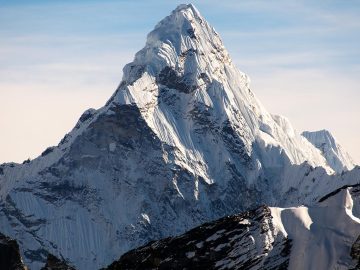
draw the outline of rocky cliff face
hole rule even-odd
[[[328,193],[341,186],[354,184],[359,181],[360,169],[356,168],[341,175],[336,175],[319,149],[294,130],[286,118],[269,114],[253,94],[248,76],[235,67],[218,34],[192,5],[180,5],[169,16],[162,20],[148,36],[145,47],[137,53],[133,62],[125,66],[123,79],[117,90],[104,107],[97,110],[90,109],[83,114],[72,131],[65,136],[58,146],[48,148],[36,159],[24,164],[9,163],[0,166],[0,226],[5,233],[19,240],[24,261],[34,269],[40,269],[46,262],[48,252],[68,261],[80,269],[97,269],[108,264],[121,254],[150,241],[182,233],[200,224],[265,204],[284,207],[305,204],[311,205]]]
[[[292,243],[276,226],[273,221],[270,208],[264,206],[254,210],[237,215],[226,217],[216,221],[204,224],[178,237],[168,238],[150,243],[145,246],[126,253],[117,261],[110,265],[107,269],[111,270],[124,269],[287,269],[289,261]]]
[[[27,270],[26,266],[23,263],[20,253],[19,246],[16,240],[10,238],[0,233],[0,269],[7,270]]]

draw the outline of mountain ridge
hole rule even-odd
[[[309,132],[311,131],[304,131],[301,135],[305,137],[311,143],[322,152],[323,155],[326,159],[329,166],[333,168],[337,173],[341,173],[344,170],[350,170],[354,168],[355,164],[351,157],[336,140],[332,134],[328,130],[322,129],[324,130]]]

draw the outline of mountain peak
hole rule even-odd
[[[314,131],[305,131],[303,132],[303,136],[308,137],[312,135],[318,137],[318,138],[322,137],[330,146],[335,147],[336,147],[336,141],[334,137],[329,130],[323,129],[322,130]]]
[[[179,6],[172,11],[170,15],[166,17],[162,20],[156,25],[155,29],[162,26],[171,24],[175,24],[179,26],[183,23],[189,23],[191,24],[197,21],[201,23],[206,22],[206,21],[197,9],[193,4],[180,4]]]
[[[317,131],[305,131],[301,134],[304,137],[317,148],[321,151],[326,160],[330,167],[332,167],[335,171],[340,173],[344,170],[351,170],[355,165],[352,158],[350,156],[336,140],[334,136],[332,135],[330,131],[325,129]]]
[[[172,141],[175,133],[183,139],[178,142],[193,150],[192,134],[191,125],[187,123],[178,127],[168,120],[181,115],[182,118],[193,119],[195,112],[199,112],[198,117],[208,118],[207,121],[220,124],[228,123],[233,126],[238,126],[238,131],[244,144],[244,150],[249,156],[254,141],[258,140],[265,150],[271,145],[283,147],[292,163],[300,164],[306,160],[310,160],[311,165],[327,167],[325,159],[317,149],[298,134],[292,134],[292,139],[288,141],[290,125],[287,121],[276,121],[266,110],[251,91],[249,77],[234,65],[219,35],[214,29],[201,15],[194,6],[189,4],[179,6],[168,16],[161,20],[147,36],[145,47],[136,54],[134,60],[124,67],[123,78],[121,84],[107,105],[115,105],[132,104],[137,106],[148,123],[159,137],[170,145],[177,144]],[[241,125],[235,124],[241,119]],[[183,119],[176,119],[181,123]]]
[[[202,17],[197,9],[193,4],[189,3],[190,4],[182,4],[178,5],[178,7],[171,13],[179,13],[183,12],[187,13],[191,15],[192,14],[194,18],[198,17],[198,18]]]
[[[176,7],[178,8],[175,8],[174,12],[180,11],[182,10],[186,10],[190,9],[196,12],[198,12],[196,8],[193,4],[189,3],[190,4],[180,4]]]
[[[219,36],[212,26],[211,27],[192,4],[182,5],[179,6],[168,16],[161,20],[147,36],[145,47],[141,51],[137,52],[133,61],[125,66],[123,70],[123,79],[118,90],[124,89],[145,75],[149,77],[153,80],[157,78],[161,72],[172,72],[169,76],[181,78],[194,88],[204,83],[204,78],[219,80],[224,80],[224,65],[232,65],[231,59],[222,42]]]

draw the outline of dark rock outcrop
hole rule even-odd
[[[40,270],[74,270],[76,269],[70,266],[64,261],[59,259],[55,256],[51,254],[48,254],[46,265]]]
[[[126,253],[117,261],[108,266],[107,270],[132,269],[287,269],[289,261],[289,257],[291,249],[291,240],[281,234],[274,233],[274,225],[272,221],[271,213],[269,207],[260,207],[260,208],[237,215],[225,217],[219,220],[202,225],[178,237],[171,237],[158,241],[151,242],[144,246]],[[266,239],[274,239],[271,241],[266,241]]]
[[[26,270],[27,268],[23,263],[20,253],[19,248],[19,246],[16,240],[10,238],[0,233],[0,269],[3,270]]]
[[[360,270],[360,234],[359,236],[353,245],[351,249],[351,253],[350,254],[353,259],[357,262],[357,264],[355,268],[352,269],[355,270]]]

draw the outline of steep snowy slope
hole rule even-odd
[[[153,242],[143,247],[130,251],[109,266],[107,270],[130,269],[260,269],[288,269],[292,270],[315,269],[352,269],[360,263],[359,249],[360,225],[360,219],[353,215],[353,197],[359,197],[360,185],[356,187],[343,188],[325,197],[317,204],[311,207],[274,208],[263,207],[238,215],[228,217],[202,225],[180,236]]]
[[[90,109],[83,114],[73,130],[55,147],[48,148],[36,160],[23,164],[4,164],[0,166],[0,226],[3,232],[19,240],[24,261],[34,269],[42,267],[49,252],[68,261],[78,269],[97,269],[108,264],[124,252],[153,240],[182,233],[202,223],[266,203],[273,206],[294,206],[305,203],[312,204],[327,193],[343,185],[359,183],[359,168],[340,175],[335,175],[318,149],[294,130],[285,118],[269,114],[255,97],[250,89],[248,77],[234,66],[218,35],[192,5],[181,5],[157,25],[149,35],[144,49],[137,53],[133,62],[125,66],[123,79],[118,89],[103,108],[96,110]]]
[[[314,146],[320,150],[327,161],[328,165],[332,168],[337,172],[340,173],[344,170],[350,170],[354,168],[355,164],[350,156],[343,148],[335,139],[329,131],[325,130],[321,130],[312,132],[306,131],[302,133],[302,137],[303,136],[310,141]]]

